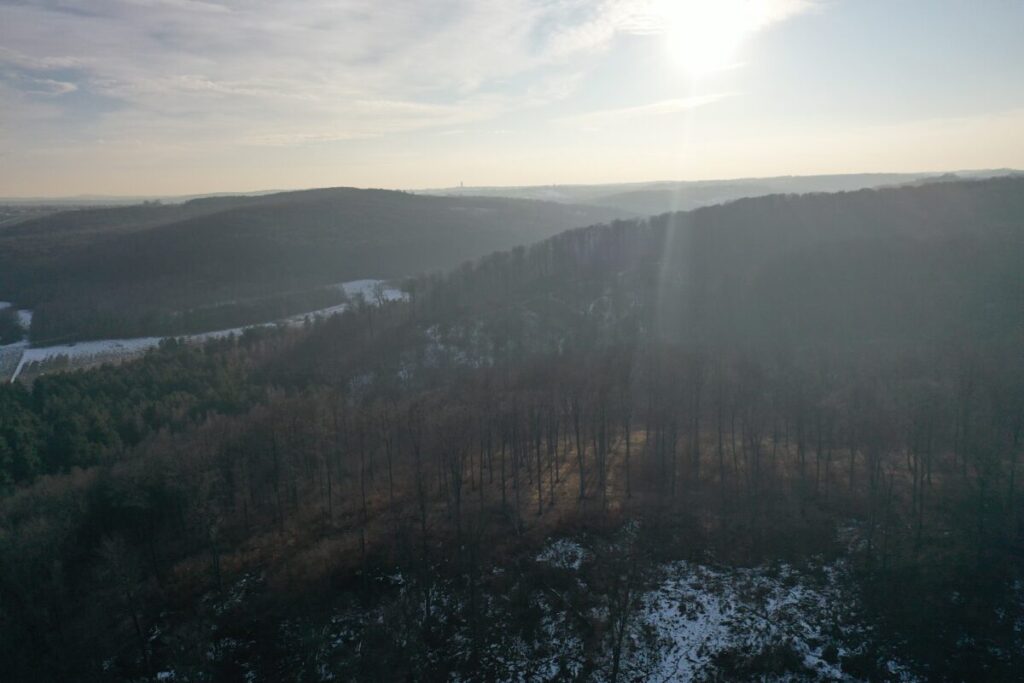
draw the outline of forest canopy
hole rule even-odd
[[[979,670],[1006,679],[1019,669],[1021,603],[1014,599],[1024,545],[1018,471],[1024,435],[1023,306],[1024,180],[994,180],[829,195],[777,196],[570,231],[526,248],[492,254],[450,272],[406,280],[407,301],[359,302],[342,314],[299,328],[267,329],[197,347],[171,341],[138,361],[0,387],[0,595],[0,654],[17,680],[34,676],[132,679],[168,670],[201,680],[239,675],[302,677],[320,666],[343,677],[385,679],[499,673],[513,664],[492,654],[524,652],[525,666],[546,656],[542,601],[560,596],[565,613],[598,615],[559,622],[558,639],[577,648],[554,671],[644,677],[653,667],[630,596],[655,586],[654,566],[673,552],[751,565],[767,558],[843,558],[879,636],[864,650],[816,651],[850,676],[883,679],[897,649],[919,675],[959,679]],[[530,560],[552,535],[577,534],[603,562],[582,563],[576,579]],[[721,671],[801,672],[800,658],[784,648],[772,653],[733,653]],[[975,649],[965,634],[992,645]]]

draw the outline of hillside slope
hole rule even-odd
[[[0,648],[11,680],[301,680],[311,676],[344,680],[501,680],[514,670],[533,680],[976,680],[1017,680],[1024,643],[1024,538],[1018,461],[1024,424],[1024,362],[1020,348],[1024,301],[1024,180],[1004,179],[805,197],[774,196],[696,211],[579,229],[408,284],[409,298],[355,307],[307,326],[255,329],[199,347],[170,340],[138,361],[0,386]]]
[[[340,281],[372,277],[391,278],[451,267],[492,251],[539,240],[562,231],[623,215],[617,210],[520,200],[426,197],[391,191],[338,188],[246,197],[220,197],[195,200],[174,206],[150,205],[65,212],[0,230],[0,292],[21,306],[36,308],[32,339],[39,340],[186,332],[181,314],[202,307],[247,305],[258,317],[263,299],[287,295],[291,300],[270,306],[275,314],[294,312],[283,309],[324,306],[328,295],[315,289]],[[224,310],[223,323],[249,322]]]
[[[675,343],[790,346],[941,342],[965,336],[977,339],[1021,334],[1024,315],[1024,178],[1002,178],[833,194],[775,195],[646,219],[630,220],[568,232],[522,251],[494,255],[422,288],[418,303],[445,322],[469,321],[491,328],[490,338],[557,349],[568,343],[628,342],[650,335]]]

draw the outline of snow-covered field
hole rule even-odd
[[[15,381],[27,365],[65,358],[71,361],[88,361],[102,362],[108,360],[115,360],[140,354],[159,345],[161,337],[145,337],[143,338],[98,340],[86,341],[73,344],[34,348],[29,348],[24,342],[20,358],[11,376],[11,382]]]
[[[112,362],[140,355],[151,349],[156,348],[165,337],[143,337],[139,338],[93,340],[69,344],[30,348],[26,341],[0,347],[0,376],[10,375],[10,381],[14,382],[26,367],[32,364],[47,362],[63,359],[76,364]],[[343,291],[351,300],[361,294],[370,305],[378,302],[378,293],[385,302],[404,299],[405,293],[378,280],[364,279],[331,285]],[[343,303],[337,305],[251,326],[256,327],[281,323],[292,325],[302,324],[307,318],[326,317],[343,312],[350,304]],[[241,334],[245,328],[239,327],[179,337],[189,343],[203,343],[210,340]],[[31,311],[19,311],[19,315],[25,328],[31,325]],[[7,302],[0,302],[1,309],[10,306]]]

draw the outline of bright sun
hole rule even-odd
[[[663,22],[668,51],[675,65],[698,77],[729,67],[734,63],[741,43],[755,25],[758,4],[739,0],[665,0],[659,3],[659,14]]]

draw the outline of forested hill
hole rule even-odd
[[[301,328],[258,329],[199,347],[171,341],[137,361],[0,386],[0,659],[10,680],[499,680],[515,670],[554,680],[674,680],[679,661],[695,652],[703,679],[854,680],[935,680],[1017,680],[1024,648],[1024,513],[1019,483],[1024,425],[1024,358],[1021,353],[1024,180],[1000,179],[831,195],[773,196],[696,211],[573,230],[526,248],[496,253],[443,275],[407,279],[408,300],[361,304]],[[749,580],[772,575],[789,589],[765,594]]]
[[[538,241],[567,229],[603,221],[622,215],[620,210],[522,200],[418,196],[394,191],[336,188],[247,197],[220,197],[195,200],[174,206],[146,205],[58,213],[0,230],[0,291],[5,299],[36,310],[32,337],[39,340],[184,332],[182,314],[194,308],[243,303],[258,312],[255,301],[288,293],[294,306],[323,302],[315,288],[336,282],[367,277],[390,278],[450,267],[495,250]],[[225,321],[240,322],[225,311]]]
[[[560,345],[563,334],[593,340],[598,329],[610,334],[632,335],[651,330],[670,340],[709,343],[779,344],[946,340],[958,335],[985,337],[1021,331],[1024,309],[1024,178],[1004,178],[832,194],[775,195],[646,219],[627,220],[565,233],[525,250],[493,255],[475,265],[424,285],[431,298],[420,303],[454,319],[463,311],[501,311],[521,307],[534,344],[541,338]]]

